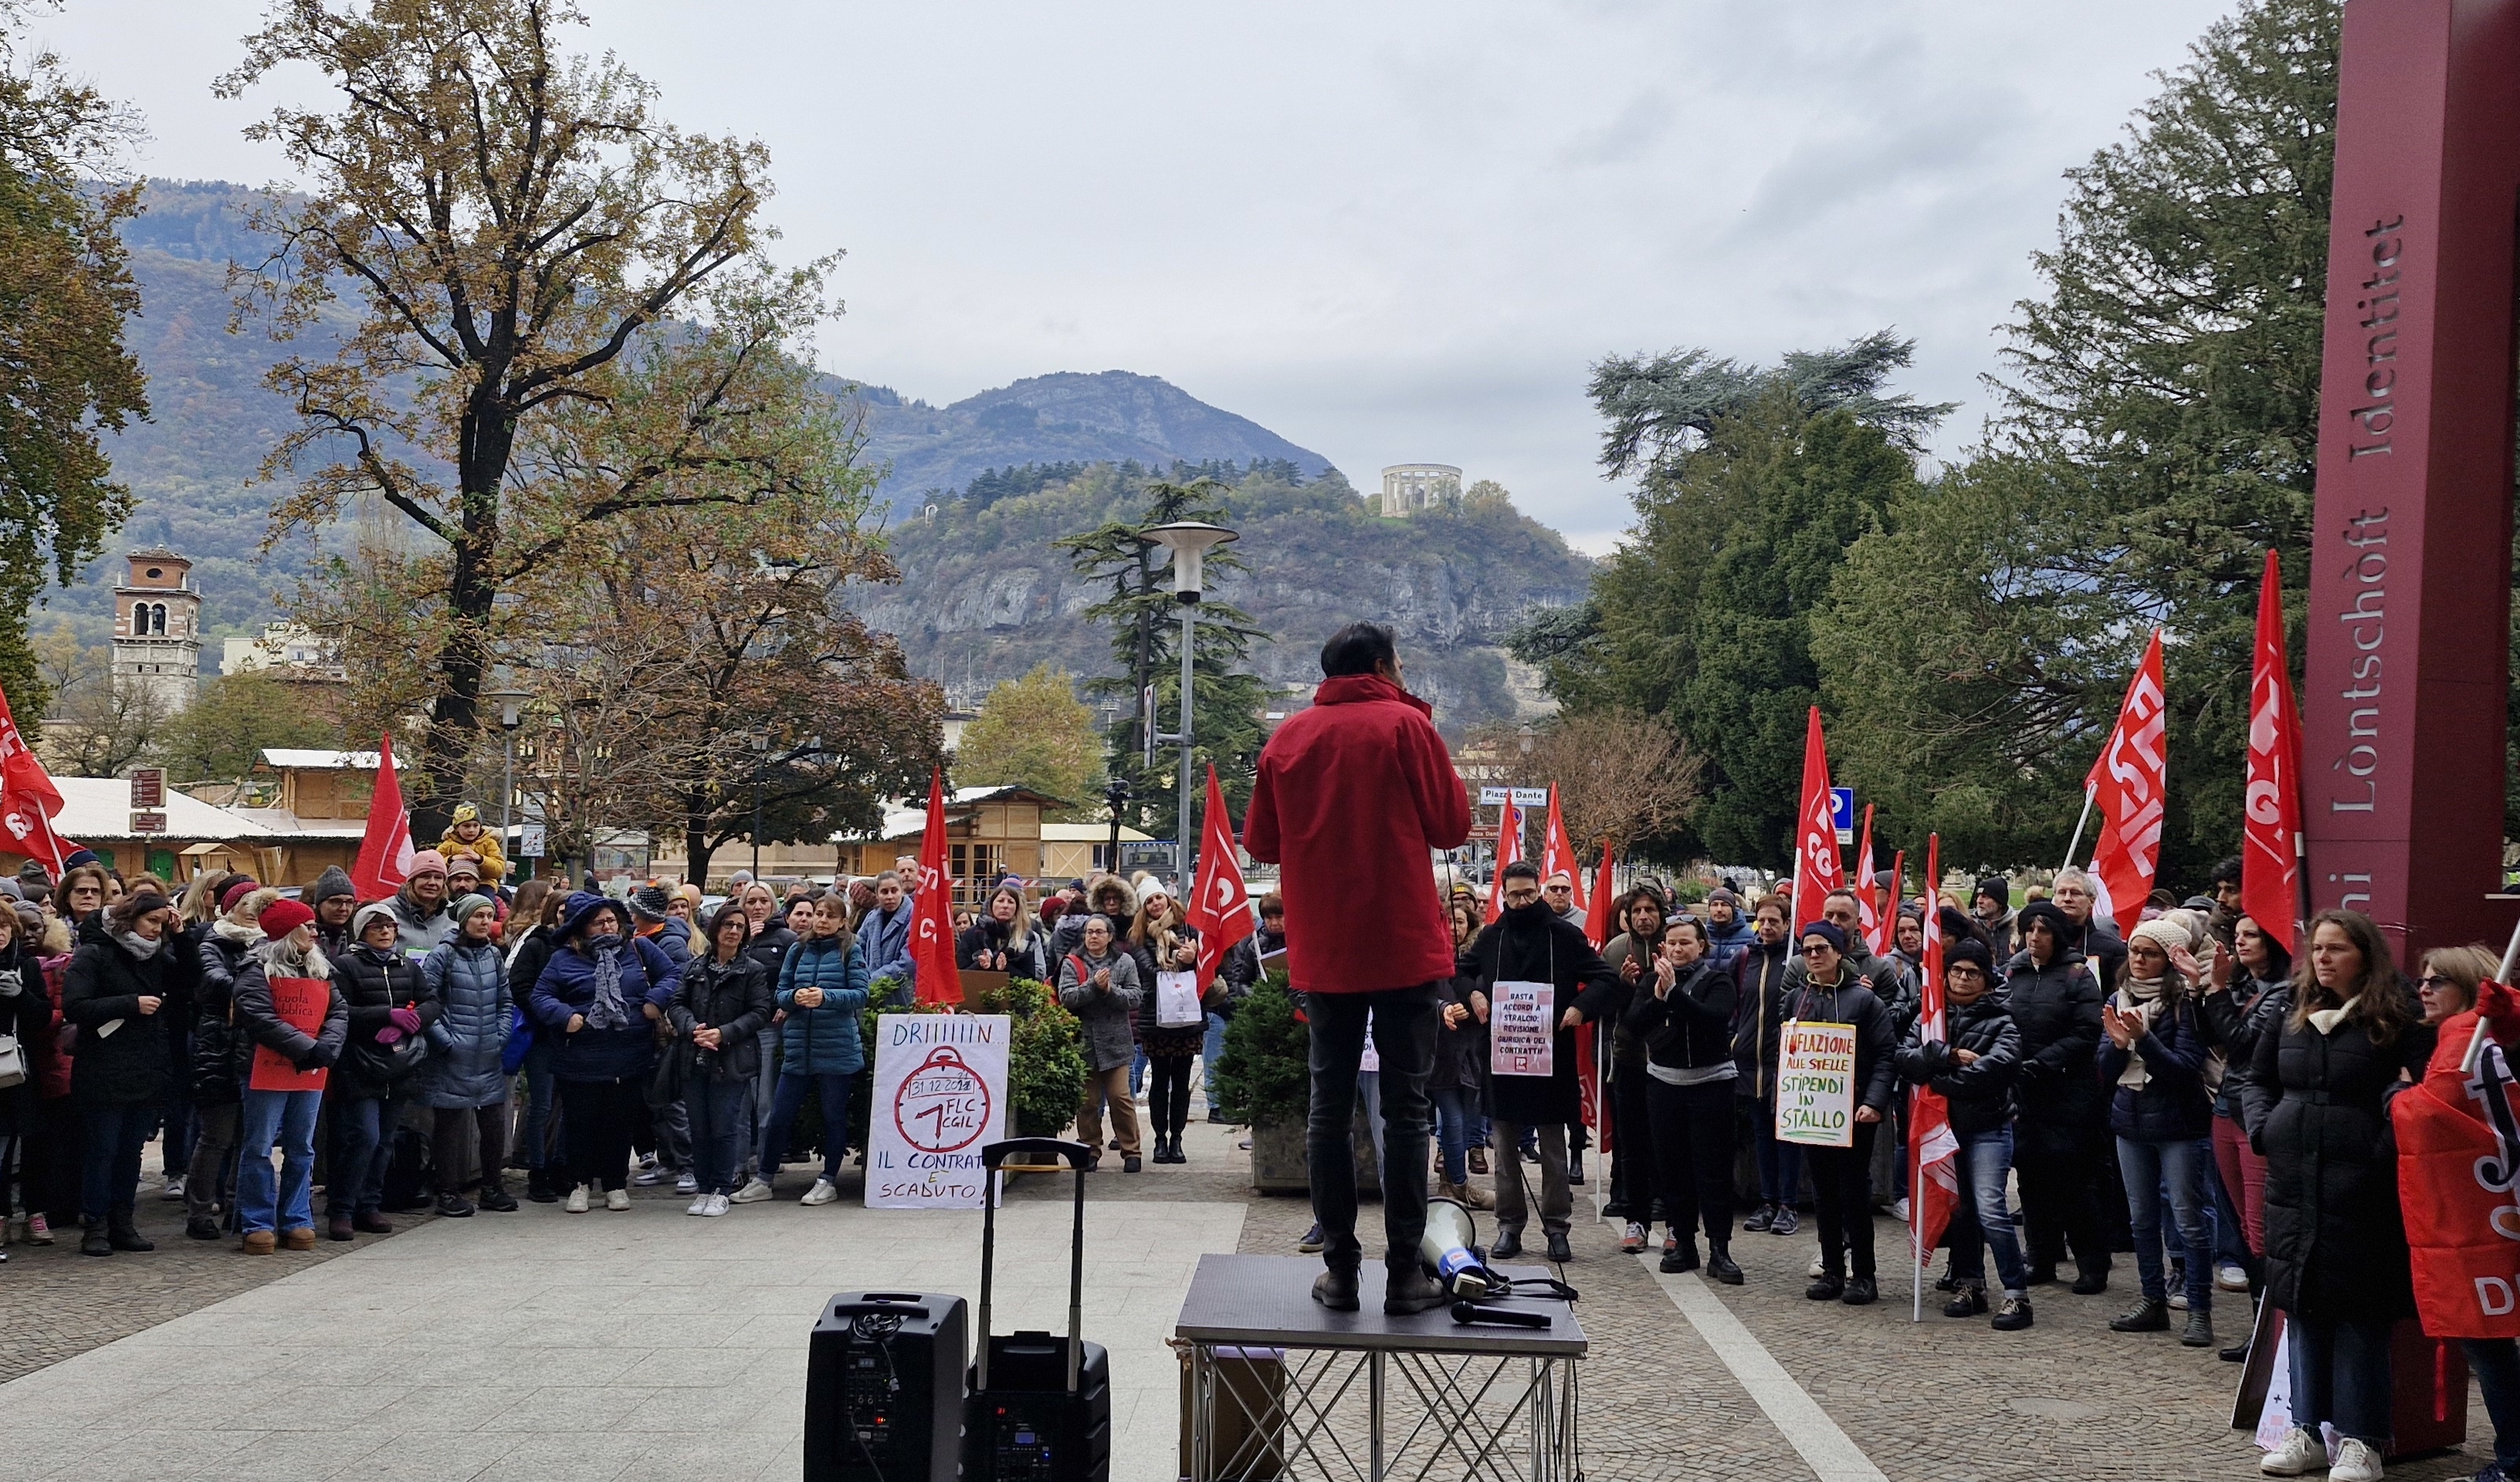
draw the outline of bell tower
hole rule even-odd
[[[112,671],[114,685],[143,687],[157,695],[161,712],[170,714],[188,707],[195,697],[199,683],[201,597],[190,581],[190,561],[162,548],[129,553],[127,579],[113,590],[116,604]]]

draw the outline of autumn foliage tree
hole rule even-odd
[[[292,63],[319,71],[339,94],[332,109],[278,107],[249,134],[278,146],[298,174],[298,194],[266,201],[253,224],[278,242],[268,262],[235,270],[240,311],[288,340],[349,297],[356,320],[332,353],[288,356],[268,376],[297,419],[266,463],[267,476],[296,480],[274,510],[269,541],[314,540],[362,504],[392,511],[404,557],[382,576],[358,562],[320,564],[311,608],[322,610],[323,583],[384,583],[350,600],[409,617],[397,682],[421,695],[428,722],[409,786],[419,833],[442,828],[482,737],[479,698],[523,588],[576,543],[626,540],[632,518],[675,508],[743,508],[822,475],[795,463],[799,385],[787,353],[823,315],[827,258],[783,271],[766,258],[767,152],[758,143],[686,132],[657,115],[655,89],[614,60],[565,51],[561,32],[585,19],[567,0],[281,0],[218,91],[234,98]]]
[[[955,775],[962,785],[1025,786],[1081,808],[1094,802],[1101,786],[1102,744],[1093,714],[1076,696],[1073,676],[1045,661],[1019,679],[1000,683],[990,691],[977,717],[967,726],[956,752]]]

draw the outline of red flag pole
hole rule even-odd
[[[916,901],[910,947],[915,980],[914,995],[917,1004],[929,1008],[959,1006],[964,1002],[951,928],[953,904],[944,806],[941,789],[941,769],[933,769],[920,862],[920,891]]]
[[[1938,876],[1939,835],[1930,835],[1925,865],[1926,904],[1920,924],[1920,1023],[1926,1024],[1929,1037],[1947,1037],[1943,985],[1941,979],[1942,954],[1938,903],[1931,884]],[[1911,1321],[1921,1323],[1922,1278],[1925,1263],[1923,1227],[1927,1216],[1928,1196],[1924,1169],[1927,1141],[1915,1110],[1931,1093],[1929,1087],[1919,1085],[1912,1095],[1911,1137],[1911,1239],[1913,1262],[1912,1288],[1914,1310]]]

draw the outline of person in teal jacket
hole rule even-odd
[[[836,1183],[848,1145],[846,1131],[852,1078],[867,1068],[858,1025],[869,999],[870,974],[864,956],[846,926],[846,902],[834,893],[815,900],[806,932],[787,954],[779,971],[775,999],[787,1015],[782,1032],[782,1061],[772,1111],[759,1150],[757,1176],[733,1195],[730,1202],[753,1202],[771,1198],[784,1148],[809,1089],[818,1094],[823,1123],[824,1169],[800,1202],[818,1206],[837,1199]]]

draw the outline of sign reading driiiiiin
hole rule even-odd
[[[1011,1018],[1005,1014],[883,1014],[878,1020],[865,1199],[869,1208],[980,1208],[988,1189],[979,1149],[1006,1137]]]
[[[1781,1028],[1775,1135],[1779,1142],[1841,1148],[1853,1146],[1854,1081],[1857,1030],[1852,1024],[1789,1020]]]

